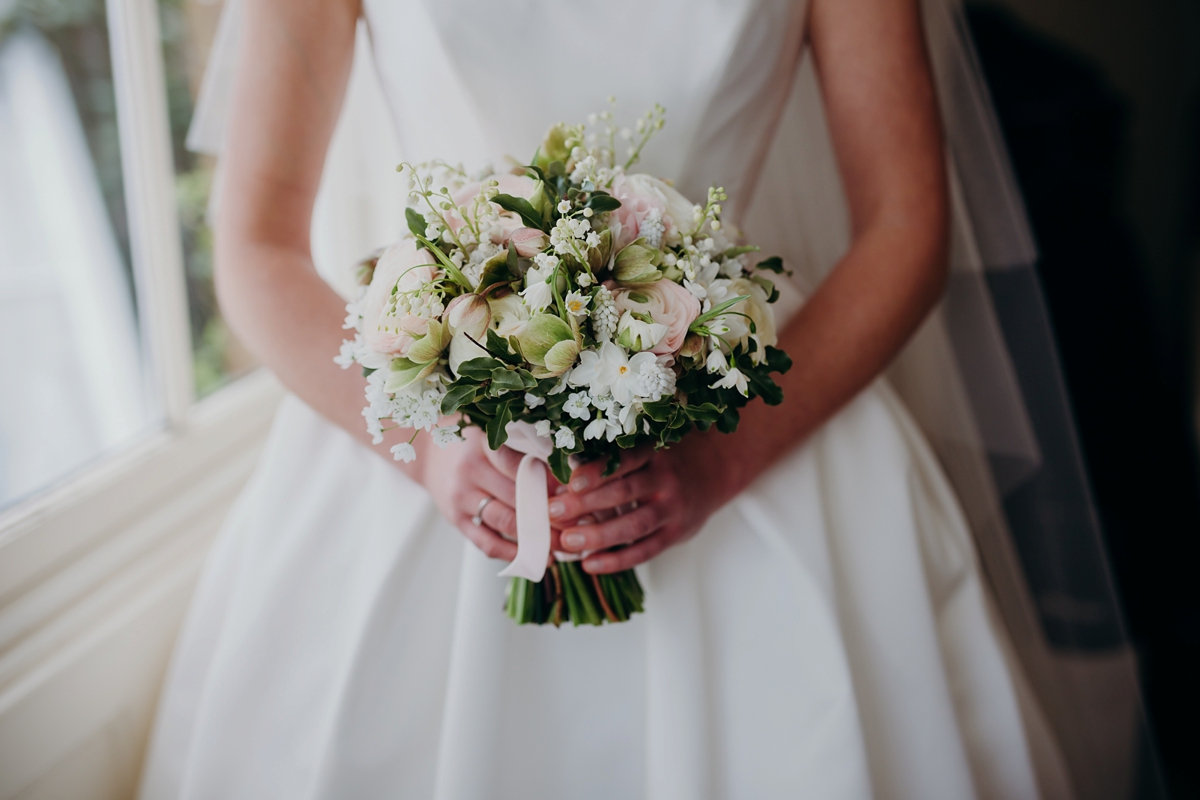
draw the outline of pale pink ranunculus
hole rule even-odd
[[[693,294],[678,284],[666,279],[632,288],[618,288],[613,293],[618,313],[629,311],[648,313],[655,322],[667,326],[667,333],[650,349],[655,355],[675,354],[682,347],[690,325],[699,316],[701,309],[699,302]]]
[[[473,181],[466,184],[451,195],[456,206],[465,206],[469,209],[482,187],[484,181],[497,180],[499,193],[529,199],[537,187],[537,182],[529,177],[507,173],[501,173],[490,176],[482,181]],[[510,234],[524,225],[519,216],[510,212],[502,212],[500,216],[501,231],[498,236],[493,236],[492,241],[496,244],[507,244]],[[458,213],[452,211],[445,216],[452,231],[456,232],[466,223]]]
[[[655,209],[661,214],[665,213],[667,207],[666,198],[659,185],[663,182],[641,173],[619,176],[612,182],[611,193],[622,205],[612,213],[620,227],[620,231],[614,243],[615,250],[619,250],[637,239],[641,234],[641,224],[651,210]]]
[[[372,280],[363,302],[363,336],[369,348],[378,353],[402,356],[406,354],[413,343],[413,336],[423,336],[428,330],[428,319],[410,314],[408,302],[402,298],[396,303],[391,302],[394,288],[399,292],[412,291],[433,280],[435,273],[434,259],[426,249],[418,249],[413,239],[405,239],[387,248],[377,263]]]

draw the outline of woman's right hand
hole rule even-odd
[[[515,483],[492,464],[483,433],[474,427],[464,430],[464,440],[444,448],[427,447],[420,457],[425,460],[422,481],[444,517],[457,527],[466,538],[490,558],[512,561],[516,555]],[[481,514],[482,524],[477,525],[473,520],[483,500],[490,497]]]

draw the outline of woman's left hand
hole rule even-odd
[[[570,482],[570,491],[550,498],[550,515],[553,522],[561,527],[561,548],[568,552],[596,551],[582,562],[585,572],[596,574],[617,572],[647,561],[668,548],[691,538],[719,506],[706,487],[695,480],[695,471],[687,470],[683,448],[657,451],[648,446],[624,452],[620,467],[612,476],[604,477],[605,462],[600,460],[575,467]],[[628,508],[620,515],[597,522],[596,517],[606,510]],[[614,551],[608,549],[619,545],[629,545]]]

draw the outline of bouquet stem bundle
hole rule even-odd
[[[517,577],[511,579],[506,591],[505,610],[508,616],[519,624],[552,624],[557,627],[568,621],[577,626],[585,624],[597,625],[627,621],[631,615],[643,611],[644,592],[633,569],[601,576],[584,573],[579,561],[555,561],[540,583]]]

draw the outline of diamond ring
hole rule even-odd
[[[480,502],[474,515],[470,520],[477,526],[482,526],[483,522],[482,515],[486,506],[495,498],[491,496],[485,496]]]

